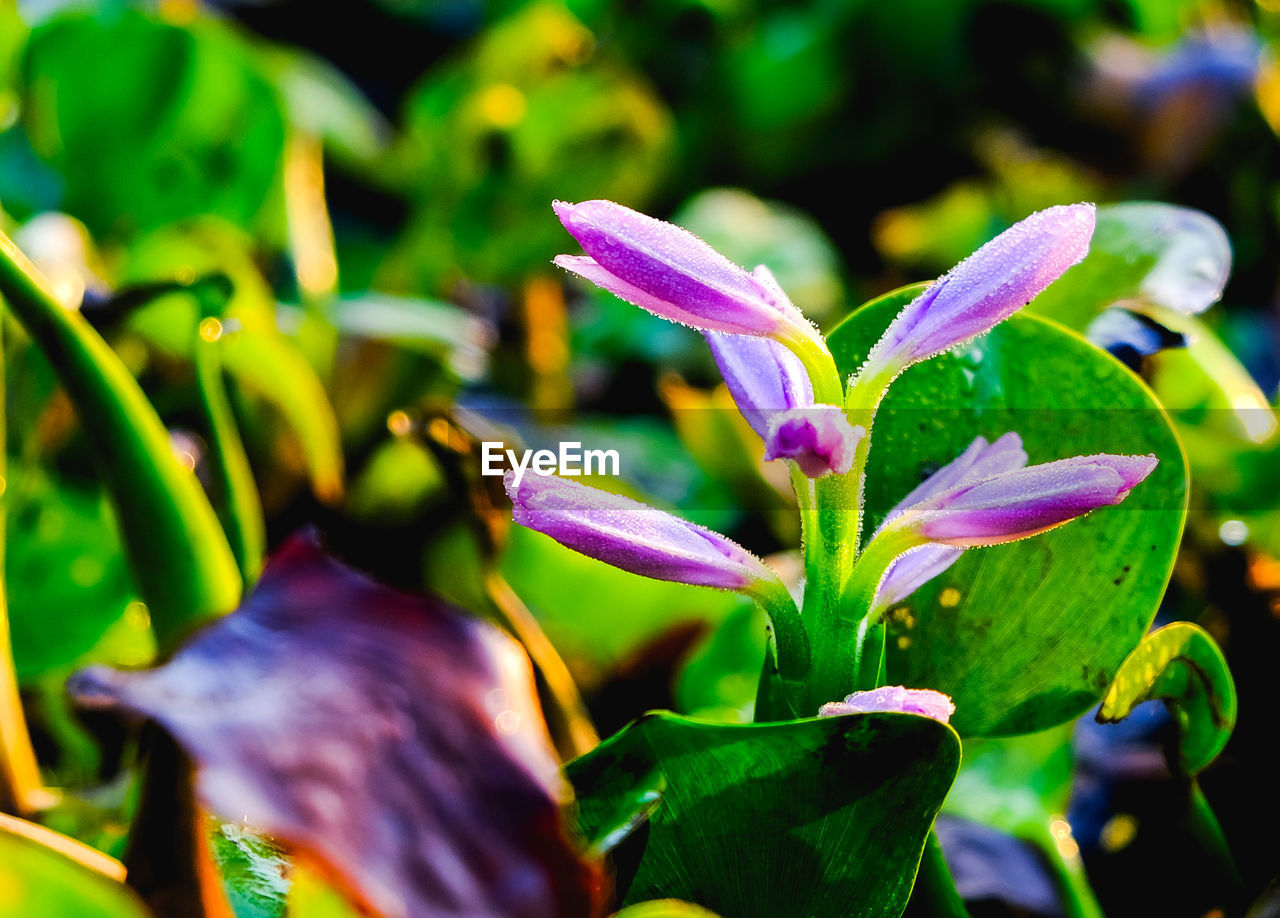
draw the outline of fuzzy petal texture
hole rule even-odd
[[[554,476],[526,475],[517,486],[513,470],[507,472],[504,481],[516,522],[547,535],[568,548],[630,572],[657,579],[736,590],[741,590],[762,579],[776,579],[761,561],[729,538],[631,499]]]
[[[587,257],[558,256],[555,263],[580,275],[636,305],[665,318],[702,329],[757,336],[784,336],[798,332],[812,338],[817,332],[777,288],[738,267],[690,232],[609,201],[593,200],[576,204],[554,201],[553,208],[567,230],[581,244]]]
[[[881,579],[873,605],[873,612],[887,609],[904,601],[923,585],[943,573],[957,562],[966,549],[949,545],[927,544],[908,551],[894,560]]]
[[[840,702],[830,702],[823,705],[818,714],[819,718],[851,714],[887,712],[892,713],[906,713],[926,716],[945,724],[956,709],[948,695],[929,689],[909,689],[902,686],[884,686],[871,690],[852,693]]]
[[[857,444],[867,432],[864,427],[851,425],[841,408],[829,405],[815,405],[807,408],[794,408],[777,415],[771,420],[768,434],[765,439],[765,460],[789,459],[795,462],[802,472],[809,478],[818,478],[828,474],[845,474],[851,469]]]
[[[709,331],[704,334],[723,378],[739,410],[755,432],[763,439],[768,438],[771,419],[777,414],[792,408],[813,406],[814,400],[812,385],[801,362],[790,349],[773,339]]]
[[[974,547],[1012,541],[1043,532],[1100,507],[1118,504],[1159,464],[1155,456],[1098,455],[1074,457],[997,474],[973,484],[962,485],[918,503],[892,522],[896,526],[909,526],[933,542],[963,547]]]
[[[947,273],[903,309],[871,351],[865,373],[895,372],[963,343],[987,331],[1023,307],[1087,254],[1095,223],[1095,206],[1089,203],[1053,207],[1037,212],[1005,231]]]
[[[941,468],[913,490],[886,515],[886,524],[914,506],[960,486],[972,484],[997,474],[1025,467],[1028,458],[1019,435],[1009,431],[992,443],[979,436],[954,460]],[[905,600],[919,588],[951,567],[963,553],[964,548],[948,545],[929,544],[919,547],[897,558],[886,571],[879,585],[873,608],[882,611]]]

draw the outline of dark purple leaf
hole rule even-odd
[[[197,763],[197,790],[208,809],[274,836],[300,856],[318,861],[360,904],[387,918],[445,916],[499,918],[560,918],[590,914],[593,872],[580,861],[561,830],[560,807],[565,791],[534,694],[529,662],[518,645],[492,627],[467,617],[437,599],[421,599],[383,586],[329,558],[309,539],[295,537],[272,559],[255,591],[238,611],[202,630],[167,663],[150,671],[124,672],[96,666],[73,677],[70,690],[82,705],[112,708],[153,719],[171,733]]]

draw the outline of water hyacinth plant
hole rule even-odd
[[[993,431],[994,443],[981,438],[905,497],[864,545],[860,537],[864,485],[876,411],[892,381],[908,367],[985,333],[1021,308],[1086,254],[1095,219],[1092,204],[1062,205],[1033,215],[997,237],[909,302],[894,319],[857,373],[842,380],[823,340],[787,298],[766,267],[750,273],[733,265],[689,232],[604,200],[556,205],[554,210],[588,255],[558,257],[555,263],[662,317],[702,329],[738,408],[765,443],[765,459],[788,461],[804,527],[805,581],[800,609],[762,563],[722,536],[623,498],[553,478],[528,478],[520,487],[507,480],[517,522],[551,536],[572,549],[645,576],[739,590],[759,599],[772,620],[772,660],[782,693],[758,699],[757,721],[832,712],[830,702],[884,685],[884,634],[879,615],[953,564],[962,550],[1028,538],[1125,499],[1159,464],[1155,456],[1100,455],[1065,457],[1029,466],[1017,431]],[[885,695],[883,710],[904,710],[898,695]]]

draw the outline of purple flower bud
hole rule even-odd
[[[977,436],[959,456],[933,474],[913,490],[886,515],[886,523],[917,504],[960,486],[974,483],[997,474],[1025,467],[1028,458],[1019,435],[1015,432],[1007,432],[991,444],[982,436]]]
[[[552,205],[568,232],[582,245],[587,257],[558,256],[554,263],[659,316],[698,328],[744,335],[817,338],[816,330],[776,287],[744,271],[690,232],[609,201],[594,200],[573,204],[557,201]]]
[[[1099,455],[1075,457],[1005,472],[934,495],[904,511],[885,528],[907,528],[934,542],[963,547],[991,545],[1029,537],[1057,526],[1097,508],[1120,503],[1159,464],[1156,456]]]
[[[842,702],[830,702],[823,705],[818,714],[819,718],[851,714],[887,712],[892,713],[906,713],[926,716],[946,724],[956,708],[947,694],[927,689],[909,689],[902,686],[883,686],[872,690],[856,692],[847,696]]]
[[[952,269],[902,310],[873,348],[863,373],[896,373],[910,365],[943,352],[985,332],[1024,306],[1087,254],[1095,223],[1095,207],[1091,203],[1052,207],[1033,214],[1004,232]]]
[[[806,476],[816,478],[829,473],[844,474],[851,468],[856,447],[866,429],[850,424],[842,408],[830,405],[816,405],[810,380],[800,360],[785,346],[771,339],[704,331],[720,370],[741,413],[766,444],[765,459],[792,459]],[[767,271],[757,267],[756,276],[771,281]]]
[[[708,331],[704,334],[723,378],[739,410],[755,432],[764,440],[769,436],[770,423],[777,413],[791,408],[812,406],[814,402],[813,388],[803,365],[791,350],[773,339]]]
[[[810,478],[818,478],[830,473],[845,474],[851,469],[857,445],[866,432],[864,427],[851,425],[841,408],[829,405],[815,405],[807,408],[794,408],[773,417],[765,443],[765,460],[788,459],[795,461],[803,474]]]
[[[885,572],[880,582],[871,611],[873,614],[890,608],[910,597],[919,588],[951,567],[964,552],[964,548],[938,544],[926,544],[915,548],[897,557]]]
[[[503,479],[517,523],[543,533],[572,550],[637,574],[657,579],[736,590],[748,590],[759,581],[777,578],[759,559],[728,538],[631,499],[553,476],[530,476],[516,483],[513,469]]]
[[[979,435],[955,460],[941,468],[913,490],[886,515],[885,525],[915,505],[960,486],[975,483],[996,474],[1024,467],[1028,459],[1018,434],[1010,431],[991,443]],[[914,549],[896,558],[883,575],[873,605],[873,611],[886,609],[906,599],[920,587],[945,571],[959,559],[965,549],[949,545],[929,544]]]

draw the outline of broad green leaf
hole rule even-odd
[[[29,473],[11,475],[5,487],[8,545],[5,564],[14,659],[19,680],[27,683],[50,671],[67,666],[85,654],[123,614],[135,596],[112,515],[103,495],[97,491],[56,482],[31,469]],[[14,473],[22,469],[21,463],[12,463]]]
[[[384,268],[383,279],[394,288],[439,289],[458,273],[491,281],[518,278],[564,249],[564,233],[550,212],[550,201],[601,197],[638,204],[655,189],[671,156],[673,136],[671,117],[645,82],[595,43],[594,37],[561,3],[530,2],[487,29],[461,55],[431,70],[406,99],[403,136],[394,156],[394,179],[411,194],[415,206],[403,237]]]
[[[743,722],[750,721],[767,644],[765,615],[754,603],[742,602],[740,606],[721,622],[702,645],[695,650],[681,672],[676,688],[676,698],[681,711],[705,720]]]
[[[1123,660],[1149,627],[1171,571],[1185,516],[1187,474],[1181,449],[1162,409],[1141,382],[1117,361],[1071,332],[1036,316],[1017,315],[969,344],[907,370],[890,389],[873,428],[866,495],[868,527],[876,527],[892,506],[932,471],[954,458],[979,434],[991,439],[1013,429],[1021,435],[1032,463],[1095,453],[1156,454],[1161,464],[1120,506],[1104,508],[1051,532],[1011,544],[967,551],[957,564],[889,613],[888,682],[932,688],[951,694],[958,708],[951,724],[963,735],[1009,735],[1038,731],[1079,715],[1100,699]],[[852,373],[896,313],[919,287],[891,294],[853,314],[828,337],[841,370]]]
[[[1233,679],[1221,650],[1207,632],[1191,622],[1176,622],[1150,633],[1123,663],[1098,713],[1098,720],[1105,722],[1122,720],[1141,702],[1160,699],[1166,702],[1180,725],[1178,763],[1183,774],[1194,775],[1209,765],[1224,748],[1235,725],[1237,701]]]
[[[680,900],[670,899],[662,899],[642,903],[625,908],[615,914],[612,918],[720,918],[714,913],[694,904]]]
[[[78,312],[68,310],[48,291],[44,279],[6,237],[0,234],[0,291],[21,323],[52,364],[94,449],[99,469],[112,496],[120,529],[139,591],[150,608],[153,623],[162,643],[196,622],[232,609],[240,597],[241,581],[233,555],[208,500],[194,476],[173,454],[166,428],[138,384],[119,358]]]
[[[281,234],[274,199],[286,128],[276,90],[260,71],[247,45],[227,27],[210,19],[199,19],[182,28],[131,10],[94,16],[77,13],[54,18],[33,30],[24,59],[25,97],[23,113],[34,148],[59,170],[65,183],[64,209],[85,221],[98,234],[129,234],[200,214],[216,214],[240,226]]]
[[[577,794],[579,821],[587,838],[597,837],[601,823],[617,825],[617,813],[636,797],[636,787],[658,787],[662,797],[646,824],[615,851],[621,905],[668,897],[681,898],[734,918],[775,918],[785,914],[815,918],[882,917],[898,915],[906,904],[927,833],[957,770],[960,743],[951,728],[927,718],[900,714],[871,714],[756,725],[715,725],[657,711],[640,719],[565,768]]]
[[[0,825],[0,915],[48,918],[146,918],[147,912],[133,893],[119,880],[113,879],[30,837],[10,831]],[[65,843],[75,849],[81,846],[65,838]]]

